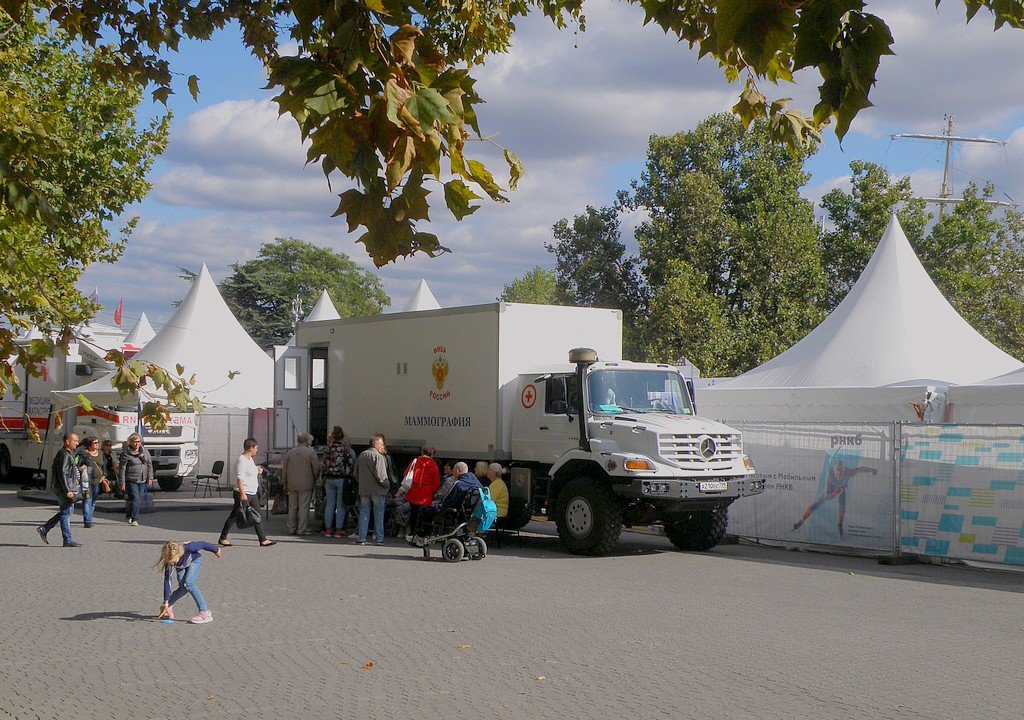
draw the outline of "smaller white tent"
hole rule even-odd
[[[434,296],[425,280],[421,279],[413,295],[401,310],[403,312],[440,309],[440,305]]]
[[[184,365],[186,376],[197,374],[197,384],[192,390],[204,405],[238,408],[268,408],[273,400],[273,361],[256,344],[237,321],[221,296],[205,264],[192,287],[172,317],[133,359],[153,363],[173,370],[176,364]],[[76,404],[78,394],[84,395],[95,405],[132,406],[140,399],[164,399],[161,395],[142,388],[139,395],[122,398],[110,382],[112,375],[107,374],[86,385],[66,391],[58,391],[53,394],[66,405]],[[227,376],[233,372],[239,373],[232,379]]]
[[[325,320],[336,320],[341,318],[329,295],[328,291],[324,289],[319,297],[317,302],[303,321],[310,322]]]
[[[951,408],[951,419],[958,423],[1002,423],[1019,424],[1024,423],[1024,366],[1016,370],[975,384],[952,387],[948,390],[946,396]]]
[[[123,342],[123,346],[136,349],[142,349],[156,334],[149,321],[145,312],[143,312],[139,319],[128,333]]]
[[[973,382],[1021,367],[1021,363],[989,342],[955,311],[931,280],[893,214],[884,234],[858,281],[835,310],[807,336],[776,357],[738,377],[703,390],[699,397],[701,414],[729,420],[870,421],[918,419],[911,402],[923,403],[929,388],[945,389],[948,385]]]

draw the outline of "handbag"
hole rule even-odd
[[[262,518],[259,512],[247,502],[240,504],[239,510],[236,516],[236,523],[239,528],[247,528],[252,526],[261,522]]]
[[[402,479],[401,488],[404,491],[408,491],[412,485],[414,477],[414,471],[416,464],[416,460],[413,460],[409,465]]]
[[[111,492],[111,488],[110,483],[105,479],[107,478],[102,478],[100,482],[100,489],[102,493],[106,494]]]
[[[269,498],[266,483],[261,480],[258,484],[257,492],[255,493],[256,505],[261,507],[266,506]]]

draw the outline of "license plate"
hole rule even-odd
[[[699,483],[699,490],[706,493],[713,492],[725,492],[728,488],[728,481],[704,481]]]

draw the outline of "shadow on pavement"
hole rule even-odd
[[[107,619],[115,619],[134,622],[139,621],[153,621],[152,617],[143,615],[134,611],[107,611],[103,612],[84,613],[72,616],[61,618],[62,620],[73,621],[87,621]]]

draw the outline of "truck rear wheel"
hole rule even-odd
[[[12,467],[11,459],[7,445],[0,445],[0,483],[5,483],[9,481],[11,477]]]
[[[164,491],[169,492],[177,491],[181,486],[184,478],[178,477],[164,477],[157,479],[159,487]]]
[[[558,508],[555,518],[560,540],[565,548],[574,554],[589,555],[600,555],[608,553],[617,544],[622,526],[622,507],[617,497],[607,488],[588,478],[578,478],[569,482],[558,495]]]
[[[702,511],[696,511],[674,515],[670,519],[666,519],[664,526],[667,537],[679,550],[698,551],[708,551],[720,543],[725,534],[728,517],[728,508],[717,508],[712,510]]]

